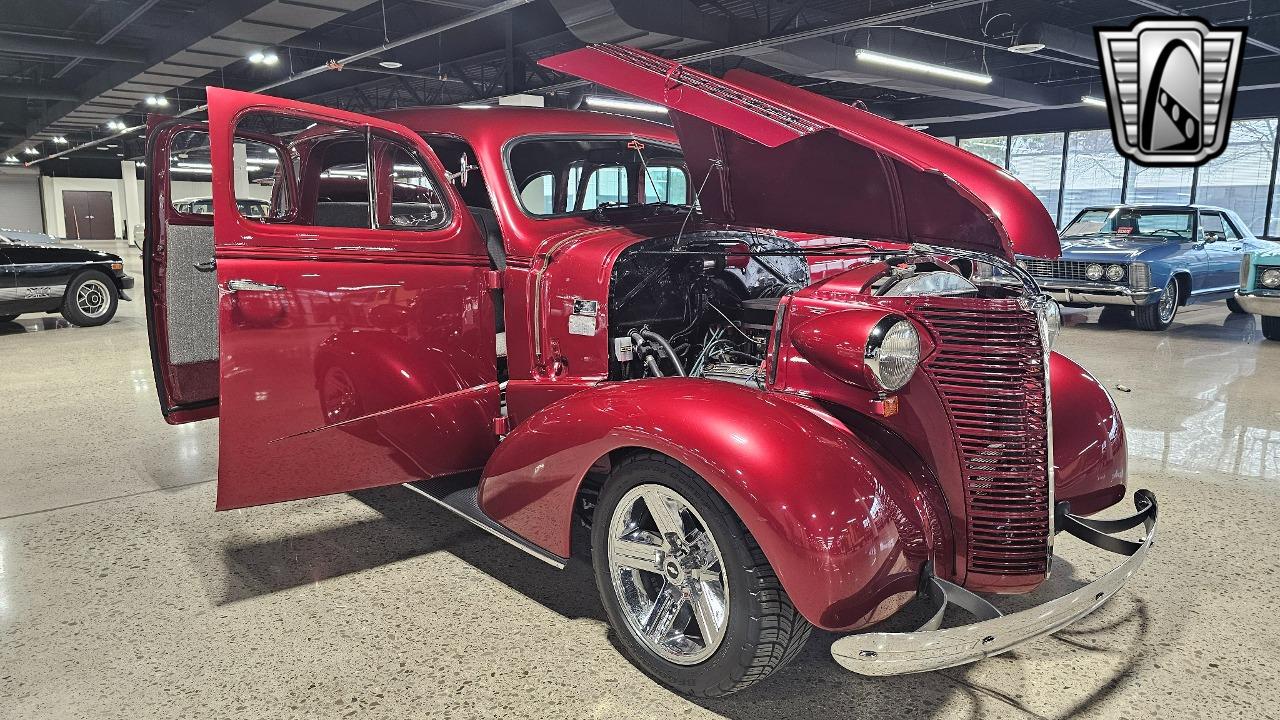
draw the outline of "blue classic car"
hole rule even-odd
[[[1233,313],[1245,311],[1234,297],[1239,281],[1241,264],[1247,252],[1280,252],[1280,245],[1256,238],[1233,210],[1203,205],[1118,205],[1089,207],[1081,211],[1061,234],[1062,256],[1056,260],[1020,258],[1018,262],[1034,276],[1046,293],[1069,307],[1105,306],[1105,313],[1133,311],[1138,329],[1161,330],[1168,328],[1182,305],[1226,299]]]
[[[1233,301],[1244,311],[1260,315],[1263,334],[1269,340],[1280,341],[1280,250],[1272,250],[1249,253],[1245,258],[1240,270],[1240,286]]]

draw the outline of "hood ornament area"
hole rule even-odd
[[[1198,18],[1142,19],[1127,29],[1097,29],[1096,34],[1116,150],[1142,165],[1197,166],[1221,154],[1226,144],[1246,30],[1242,28],[1214,29]]]

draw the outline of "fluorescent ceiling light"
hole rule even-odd
[[[635,112],[668,113],[667,108],[659,105],[648,103],[596,96],[588,96],[585,101],[589,106],[601,108]]]
[[[17,163],[18,159],[12,155],[6,155],[4,159],[5,163]]]
[[[992,77],[984,74],[952,69],[947,67],[883,54],[867,50],[860,49],[856,51],[857,58],[861,61],[923,73],[928,75],[984,85],[992,82]]]
[[[56,144],[67,144],[68,142],[66,138],[62,136],[57,136],[51,139]]]
[[[487,109],[493,106],[484,104],[468,104],[464,103],[456,106],[456,107],[464,109]]]
[[[211,168],[205,169],[205,168],[177,166],[170,168],[170,172],[179,173],[208,174],[211,172]]]
[[[1103,99],[1091,96],[1081,96],[1081,102],[1085,104],[1101,107],[1106,107],[1106,101]]]
[[[1024,43],[1022,44],[1016,44],[1009,47],[1009,51],[1018,54],[1030,54],[1045,49],[1046,45],[1043,43]]]
[[[204,163],[179,163],[176,169],[180,168],[208,170],[212,170],[212,165]]]
[[[385,60],[378,63],[381,67],[388,69],[397,69],[402,68],[403,64],[399,62],[390,60]]]

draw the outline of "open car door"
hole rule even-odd
[[[148,131],[146,189],[146,231],[143,245],[145,298],[156,386],[162,411],[168,423],[177,424],[215,417],[218,413],[217,295],[214,273],[213,213],[190,213],[189,193],[209,197],[208,134],[204,122],[160,118],[152,121]],[[202,168],[189,167],[184,158],[194,155],[205,160]]]
[[[447,181],[445,171],[424,141],[408,128],[370,117],[258,95],[209,87],[209,162],[212,184],[214,276],[216,280],[217,412],[220,416],[218,509],[242,507],[448,475],[481,468],[495,445],[494,418],[500,416],[493,301],[488,289],[488,260],[484,239]],[[276,138],[256,146],[245,138]]]

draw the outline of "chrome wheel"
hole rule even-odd
[[[76,306],[87,318],[98,318],[105,314],[110,306],[110,291],[102,281],[95,279],[88,279],[79,285],[76,291]]]
[[[1178,298],[1178,286],[1176,280],[1171,280],[1166,287],[1164,292],[1161,297],[1158,307],[1160,319],[1162,323],[1167,323],[1171,322],[1176,311]]]
[[[617,504],[610,523],[608,538],[608,563],[613,589],[631,633],[662,659],[684,666],[699,663],[711,656],[721,644],[728,625],[729,587],[721,553],[701,516],[680,494],[661,484],[643,484],[630,489]]]

